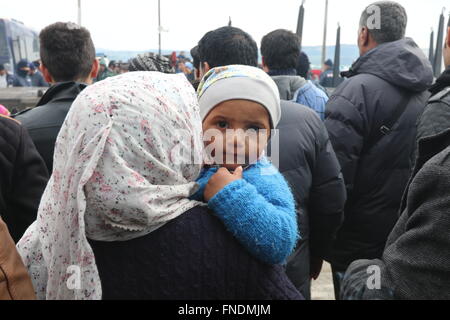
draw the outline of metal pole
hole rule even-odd
[[[432,28],[430,38],[429,55],[429,60],[433,67],[434,69],[434,31]]]
[[[81,27],[82,23],[82,15],[81,4],[81,0],[78,0],[78,25],[80,25]]]
[[[326,58],[327,51],[326,47],[327,35],[328,14],[328,0],[326,0],[325,8],[325,12],[324,31],[323,43],[322,54],[322,62],[321,60],[322,66],[323,66],[325,62]]]
[[[340,83],[340,65],[341,45],[341,28],[339,23],[338,25],[335,52],[334,64],[333,77],[333,87],[337,87]]]
[[[297,35],[299,36],[300,42],[300,50],[302,50],[303,27],[304,23],[305,10],[304,8],[305,0],[303,0],[300,8],[298,21],[297,30]]]
[[[159,55],[163,54],[162,53],[161,36],[162,29],[161,20],[161,2],[162,1],[158,0],[158,12],[159,28]]]
[[[444,8],[443,7],[442,13],[440,17],[439,24],[437,40],[436,47],[436,52],[434,58],[434,69],[435,77],[437,78],[441,75],[442,69],[442,63],[443,57],[442,53],[443,49],[444,33],[444,25],[445,19],[444,14],[446,9]]]

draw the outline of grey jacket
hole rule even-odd
[[[377,260],[363,260],[354,262],[348,269],[343,282],[341,295],[343,299],[375,299],[450,300],[450,239],[449,235],[450,225],[450,160],[450,129],[437,135],[422,139],[419,143],[419,152],[415,169],[402,205],[403,214],[389,237],[386,248],[381,259]],[[378,279],[380,287],[370,289],[367,284],[376,284],[376,274],[382,276]]]
[[[293,100],[295,93],[301,88],[307,84],[307,81],[303,78],[299,76],[272,76],[272,78],[277,85],[280,95],[281,100],[286,100],[290,101]]]
[[[292,102],[282,101],[282,118],[278,127],[279,133],[279,169],[290,185],[297,203],[299,228],[302,238],[294,254],[290,257],[287,267],[287,274],[291,280],[307,299],[309,298],[310,276],[310,254],[315,257],[324,259],[328,254],[343,219],[343,211],[346,198],[345,187],[339,164],[329,139],[328,134],[323,123],[314,111],[304,106]]]
[[[429,102],[418,124],[417,141],[423,138],[435,135],[446,130],[450,127],[450,82],[448,87],[432,97]]]

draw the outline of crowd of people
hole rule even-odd
[[[375,3],[381,10],[381,29],[371,29],[367,9],[362,12],[358,34],[360,57],[331,96],[310,75],[309,63],[294,32],[280,29],[265,35],[260,46],[262,65],[258,60],[258,45],[247,32],[231,25],[207,32],[191,51],[192,63],[184,55],[167,57],[149,53],[130,59],[126,73],[98,58],[88,29],[69,23],[55,23],[40,31],[41,75],[51,86],[36,107],[11,117],[0,115],[0,240],[0,265],[5,272],[0,277],[16,290],[0,289],[0,299],[57,299],[296,300],[311,299],[311,281],[319,278],[324,261],[331,263],[336,299],[349,300],[384,299],[450,299],[450,198],[447,191],[450,184],[450,21],[447,30],[443,54],[447,70],[435,81],[429,60],[413,40],[405,37],[408,16],[402,5],[388,0]],[[23,79],[13,81],[27,81],[31,67],[23,62]]]
[[[13,76],[8,72],[3,64],[0,64],[0,89],[4,88],[13,87],[49,87],[49,83],[45,79],[40,69],[41,62],[39,61],[30,62],[25,59],[21,59],[17,64],[16,68],[16,72]]]

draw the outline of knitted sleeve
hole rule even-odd
[[[260,174],[259,167],[244,173],[244,180],[235,181],[227,186],[209,201],[208,205],[224,223],[227,228],[244,246],[253,255],[265,263],[274,264],[284,263],[293,251],[299,237],[294,200],[291,192],[285,180],[279,172],[268,175]]]

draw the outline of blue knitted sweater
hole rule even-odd
[[[243,178],[228,185],[209,201],[208,205],[223,222],[228,230],[240,241],[249,252],[262,261],[269,264],[283,264],[293,251],[299,238],[294,198],[286,181],[274,166],[265,158],[244,171]],[[201,188],[191,198],[200,201],[204,201],[204,192],[209,180],[217,172],[218,168],[204,169],[197,181]]]

